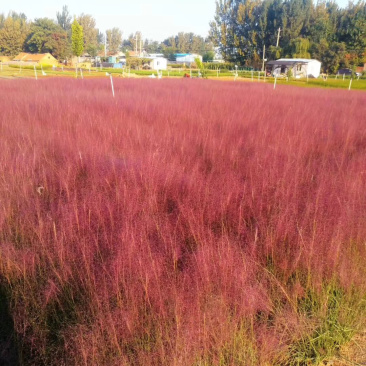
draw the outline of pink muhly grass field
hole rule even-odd
[[[2,81],[0,104],[0,284],[4,290],[25,364],[54,365],[260,365],[285,362],[291,355],[291,347],[318,326],[318,317],[327,312],[325,288],[336,288],[344,294],[365,294],[366,188],[366,95],[360,92],[308,89],[252,83],[217,82],[205,80],[114,80],[116,97],[112,99],[109,78],[85,81],[67,79]],[[320,304],[316,317],[304,310],[306,300],[317,296]]]

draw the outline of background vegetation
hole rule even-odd
[[[366,62],[365,56],[366,48],[366,5],[365,1],[349,2],[347,7],[341,8],[333,1],[291,0],[244,0],[221,0],[217,2],[216,16],[210,27],[211,38],[218,47],[226,60],[243,65],[260,67],[263,56],[263,46],[267,47],[265,57],[271,60],[281,57],[314,58],[322,62],[323,71],[329,73],[335,73],[339,67],[356,67]],[[277,46],[278,28],[281,28],[278,48]]]
[[[218,48],[227,63],[262,69],[263,48],[266,47],[265,59],[272,60],[281,57],[314,58],[321,61],[324,72],[334,74],[340,68],[344,67],[354,69],[358,66],[363,66],[365,62],[366,40],[366,4],[364,0],[349,3],[346,8],[341,8],[333,1],[291,0],[221,0],[216,2],[216,14],[210,25],[209,37],[205,38],[190,32],[181,32],[166,39],[162,42],[147,39],[138,31],[123,38],[121,29],[115,28],[106,30],[106,38],[96,27],[96,22],[92,15],[82,13],[76,19],[83,29],[84,52],[93,57],[103,50],[106,41],[108,53],[114,54],[120,51],[128,53],[140,48],[145,51],[145,56],[150,53],[160,53],[174,62],[176,53],[194,53],[203,55],[203,61],[211,61],[215,58],[214,45]],[[68,9],[66,5],[56,15],[56,20],[45,18],[36,19],[32,22],[28,21],[26,15],[12,12],[6,16],[0,13],[0,54],[13,56],[21,51],[38,52],[51,52],[58,60],[64,60],[71,56],[71,17]]]

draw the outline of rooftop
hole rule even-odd
[[[53,57],[52,55],[48,53],[38,54],[34,54],[22,52],[21,53],[17,55],[14,59],[14,61],[39,61],[46,57],[50,58]]]
[[[267,62],[267,65],[287,65],[306,64],[314,61],[320,63],[318,60],[312,59],[294,58],[283,58],[276,60]]]

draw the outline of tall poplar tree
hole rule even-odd
[[[122,44],[122,32],[116,27],[106,31],[107,43],[109,52],[113,54],[117,53],[119,50]],[[138,47],[140,46],[138,43]]]
[[[82,26],[80,25],[76,19],[74,19],[74,21],[71,26],[72,30],[72,34],[71,38],[72,44],[72,52],[74,56],[80,57],[82,54],[84,49],[83,30]]]
[[[17,54],[22,51],[26,38],[29,28],[28,24],[20,19],[15,19],[9,16],[4,21],[0,29],[0,54],[6,55],[13,56]]]

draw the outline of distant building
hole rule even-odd
[[[338,75],[343,75],[350,76],[354,73],[353,72],[351,69],[347,68],[341,68],[343,69],[339,69],[337,72]]]
[[[273,61],[267,62],[266,67],[266,73],[275,76],[286,75],[291,69],[292,75],[295,78],[310,77],[315,78],[319,77],[320,73],[321,66],[321,62],[313,59],[297,59],[283,58]]]
[[[56,66],[58,65],[58,61],[49,53],[40,54],[36,54],[26,53],[23,52],[19,54],[10,62],[13,64],[23,64],[30,65],[47,65]]]
[[[149,64],[150,68],[153,70],[158,70],[156,71],[162,70],[166,70],[167,68],[167,64],[168,60],[166,58],[162,57],[154,57],[156,58],[152,58]]]
[[[360,73],[361,74],[364,72],[366,72],[366,62],[363,66],[357,67],[356,68],[356,72]]]
[[[138,52],[134,51],[128,51],[128,53],[129,57],[142,58],[148,58],[149,56],[149,54],[144,50],[140,51],[142,52],[136,51]]]
[[[175,54],[177,64],[178,63],[186,63],[191,64],[189,63],[194,63],[197,58],[199,58],[201,62],[202,60],[202,56],[197,54],[182,53],[179,53]]]
[[[160,53],[152,53],[148,55],[151,59],[152,58],[164,57],[164,54]]]

